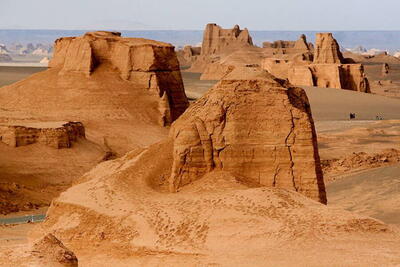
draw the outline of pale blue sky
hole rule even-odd
[[[0,29],[109,29],[122,30],[155,29],[203,29],[206,23],[214,22],[226,27],[231,27],[235,24],[254,30],[400,30],[400,0],[195,0],[54,0],[0,0]]]

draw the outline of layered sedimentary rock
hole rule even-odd
[[[55,148],[68,148],[72,146],[72,142],[77,141],[78,138],[85,138],[85,129],[82,123],[78,122],[69,122],[65,123],[33,123],[25,125],[8,125],[0,124],[0,141],[10,146],[17,147],[37,143],[43,144]]]
[[[331,33],[318,33],[314,52],[309,44],[303,34],[296,43],[285,44],[290,48],[275,51],[274,56],[263,59],[261,67],[277,77],[282,79],[286,79],[294,85],[299,86],[315,86],[325,88],[334,88],[351,90],[369,93],[370,89],[368,80],[365,75],[363,66],[360,64],[344,64],[352,61],[345,59],[340,51],[338,43],[333,37]],[[294,53],[292,56],[286,55],[290,51]]]
[[[295,265],[300,262],[310,266],[336,264],[338,256],[344,264],[356,262],[367,266],[373,256],[365,260],[365,251],[376,251],[376,255],[381,255],[382,248],[387,258],[378,257],[381,263],[391,263],[398,254],[399,235],[380,221],[320,204],[325,200],[314,129],[307,99],[302,89],[286,87],[285,83],[259,70],[250,69],[234,71],[193,105],[173,124],[170,137],[143,150],[133,151],[118,159],[102,163],[83,176],[77,183],[53,201],[46,219],[30,234],[33,238],[52,234],[78,255],[80,266],[112,265],[116,263],[129,266],[157,265],[164,266],[228,266],[263,265],[267,260],[274,259],[277,265]],[[5,258],[8,262],[19,262],[17,256]],[[314,251],[326,251],[323,258]],[[292,257],[282,257],[289,251]],[[173,192],[168,192],[169,181]],[[0,266],[3,261],[0,253]]]
[[[56,41],[54,55],[47,70],[36,74],[22,81],[0,89],[0,105],[3,109],[0,113],[0,119],[9,117],[5,110],[17,111],[24,116],[16,119],[43,121],[79,121],[85,124],[86,130],[91,132],[92,141],[102,144],[105,137],[112,149],[119,153],[124,153],[138,146],[147,146],[161,139],[168,132],[160,126],[168,126],[182,114],[189,104],[185,94],[177,57],[173,46],[169,44],[140,38],[125,38],[116,32],[88,32],[82,36],[61,38]],[[147,136],[142,137],[143,129],[147,132]]]
[[[168,120],[164,117],[160,120],[163,125],[168,125],[180,115],[186,108],[188,103],[184,93],[179,68],[179,64],[175,54],[173,46],[150,40],[130,38],[121,38],[121,34],[117,32],[88,32],[82,37],[62,38],[57,40],[55,44],[55,54],[48,67],[61,68],[60,76],[67,72],[78,72],[89,76],[98,65],[105,64],[109,64],[111,68],[116,68],[122,79],[140,84],[145,88],[158,94],[160,98],[166,93],[169,102],[170,110],[170,119]]]
[[[308,100],[303,90],[298,88],[286,88],[284,84],[274,78],[266,72],[252,68],[242,69],[238,68],[229,73],[223,80],[192,106],[187,111],[181,118],[174,123],[171,133],[174,139],[174,160],[170,183],[170,190],[175,191],[185,185],[202,178],[205,174],[214,170],[227,171],[245,183],[258,184],[295,190],[315,200],[326,203],[326,198],[318,151],[315,131]]]
[[[201,55],[206,55],[217,54],[225,51],[223,50],[234,49],[232,48],[251,46],[253,45],[252,39],[247,28],[241,30],[239,26],[235,25],[233,29],[224,29],[216,24],[207,24],[203,36],[203,40],[202,44]]]
[[[313,44],[307,42],[306,36],[303,33],[299,38],[298,40],[294,41],[288,41],[280,40],[272,42],[263,42],[263,47],[265,51],[270,51],[274,55],[287,55],[285,54],[292,55],[298,53],[303,53],[314,50],[313,49]]]
[[[254,49],[253,42],[248,30],[245,27],[242,31],[238,25],[236,25],[231,29],[224,29],[216,24],[207,24],[203,34],[203,40],[200,55],[195,57],[192,61],[191,67],[187,71],[194,72],[198,72],[203,73],[209,64],[217,63],[221,60],[235,52],[250,49]]]
[[[339,64],[344,63],[344,60],[341,51],[340,53],[340,48],[337,42],[333,37],[332,33],[317,33],[316,38],[315,50],[314,55],[314,64]]]
[[[181,68],[185,68],[190,67],[197,58],[201,53],[201,47],[195,47],[188,45],[187,45],[181,50],[176,51],[179,62]]]

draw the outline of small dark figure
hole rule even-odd
[[[356,114],[354,113],[350,113],[349,115],[350,119],[355,119],[356,118]]]

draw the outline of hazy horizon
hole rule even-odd
[[[245,2],[238,0],[223,1],[219,0],[187,1],[179,0],[162,1],[152,0],[115,0],[111,5],[109,1],[101,0],[72,0],[65,2],[50,0],[33,1],[27,0],[14,1],[10,0],[3,0],[0,12],[0,29],[84,30],[194,30],[203,30],[206,23],[216,23],[224,27],[229,28],[236,24],[254,31],[399,31],[400,19],[397,13],[400,7],[400,2],[393,0],[338,0],[334,1],[296,0],[282,0],[273,2],[258,0],[250,0]]]

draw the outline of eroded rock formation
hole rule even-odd
[[[57,149],[64,148],[68,148],[72,146],[72,142],[76,141],[79,138],[85,138],[85,129],[82,123],[78,122],[73,122],[59,123],[34,123],[23,125],[24,124],[16,125],[4,125],[0,124],[0,141],[10,146],[17,147],[37,143],[43,144]]]
[[[37,241],[32,245],[32,249],[31,254],[33,259],[32,263],[40,264],[37,266],[49,266],[72,267],[78,267],[78,260],[75,254],[71,251],[59,240],[52,234],[48,234]]]
[[[345,59],[340,51],[338,43],[333,37],[331,33],[317,33],[316,43],[314,52],[307,43],[303,34],[295,44],[291,43],[291,48],[286,48],[282,50],[276,50],[273,57],[268,57],[262,60],[262,68],[279,78],[284,79],[288,79],[293,85],[300,86],[315,86],[325,88],[332,88],[345,89],[369,93],[370,89],[368,80],[365,75],[363,65],[359,64],[345,64],[351,60]],[[286,55],[290,50],[294,54]]]
[[[54,57],[49,64],[49,67],[56,68],[60,68],[60,75],[70,72],[75,72],[82,73],[88,76],[93,72],[95,68],[101,65],[109,65],[109,68],[116,69],[119,73],[122,79],[142,86],[146,89],[159,95],[161,100],[165,93],[169,102],[170,111],[170,115],[161,119],[162,125],[168,125],[177,118],[186,108],[188,104],[184,91],[180,74],[178,61],[174,51],[174,47],[167,44],[155,41],[137,38],[121,38],[120,32],[89,32],[81,37],[69,37],[56,40]]]
[[[168,131],[159,126],[168,126],[182,114],[189,104],[185,93],[176,53],[173,46],[169,44],[140,38],[125,38],[116,32],[104,32],[89,32],[79,37],[71,37],[61,38],[56,41],[54,56],[49,64],[49,69],[43,72],[38,73],[20,82],[0,88],[1,93],[0,102],[0,121],[79,121],[84,123],[87,132],[91,132],[92,141],[102,144],[105,136],[112,150],[121,154],[138,147],[147,146],[159,140],[166,135]],[[12,110],[16,114],[9,114],[8,110]],[[142,137],[145,128],[147,135]]]
[[[232,49],[240,47],[252,46],[253,44],[252,39],[247,28],[241,30],[239,26],[235,25],[233,29],[224,29],[216,24],[207,24],[203,36],[203,40],[202,44],[201,55],[208,55],[221,53],[226,51]]]
[[[340,64],[345,63],[338,43],[333,37],[332,33],[317,33],[316,38],[316,42],[314,56],[314,64]]]
[[[338,256],[344,264],[357,262],[367,266],[374,257],[379,258],[379,263],[393,263],[393,259],[398,255],[400,238],[396,230],[380,221],[319,203],[326,199],[320,169],[314,128],[307,99],[302,89],[295,88],[259,69],[248,68],[234,70],[175,121],[171,130],[170,137],[145,149],[132,151],[120,158],[100,164],[87,173],[73,186],[53,201],[45,221],[39,225],[30,236],[37,237],[52,233],[79,256],[79,264],[83,266],[112,265],[116,263],[132,266],[155,265],[166,266],[199,265],[241,266],[246,265],[262,265],[266,259],[276,259],[277,265],[329,265],[337,262]],[[374,251],[375,255],[365,260],[365,251]],[[18,253],[6,261],[18,262]],[[325,251],[324,257],[317,256],[315,251]],[[381,253],[382,249],[387,257],[382,260]],[[281,257],[289,251],[292,257]],[[169,181],[173,193],[168,192]],[[3,258],[0,251],[0,265]]]
[[[195,55],[190,62],[192,62],[189,72],[196,72],[203,73],[209,65],[214,63],[218,64],[221,59],[235,52],[243,50],[254,49],[252,39],[247,28],[241,30],[239,26],[235,25],[232,29],[224,29],[216,24],[207,24],[203,34],[203,40],[200,55]]]
[[[181,187],[199,179],[207,173],[216,170],[227,171],[245,183],[258,184],[295,190],[315,200],[326,203],[325,189],[319,160],[316,136],[308,100],[303,90],[298,88],[288,88],[281,82],[266,72],[251,68],[242,69],[238,68],[230,73],[218,84],[192,106],[186,112],[173,126],[171,133],[174,140],[174,160],[170,182],[170,190],[174,192]]]

